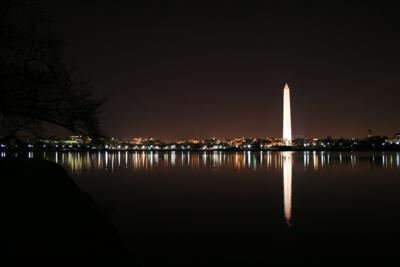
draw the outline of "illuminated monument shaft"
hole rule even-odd
[[[290,93],[290,90],[287,84],[286,83],[284,89],[284,93],[283,120],[283,141],[284,145],[289,146],[291,145],[292,141],[291,117]]]

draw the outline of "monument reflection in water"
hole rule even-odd
[[[291,226],[292,216],[292,163],[292,152],[285,152],[282,154],[283,160],[283,173],[284,195],[284,212],[286,221],[289,226]]]
[[[241,152],[156,152],[151,151],[131,152],[126,151],[110,152],[29,152],[25,153],[1,152],[0,157],[18,157],[41,158],[57,162],[65,167],[73,176],[78,177],[94,171],[101,171],[113,176],[116,171],[123,169],[134,172],[151,172],[182,169],[194,171],[202,169],[261,172],[266,171],[281,171],[283,188],[283,208],[285,220],[288,226],[292,226],[292,197],[293,189],[292,182],[293,166],[301,164],[304,172],[308,170],[314,172],[328,168],[342,167],[359,168],[363,167],[374,168],[400,168],[400,152],[377,152],[373,153],[329,152],[253,152],[249,151]]]
[[[40,152],[18,153],[2,151],[0,157],[44,158],[63,165],[78,185],[92,196],[116,228],[124,242],[143,266],[187,266],[200,260],[200,266],[223,266],[241,262],[243,266],[250,266],[252,261],[255,266],[280,266],[282,259],[296,264],[314,262],[319,266],[336,259],[337,266],[351,258],[357,267],[360,261],[369,263],[372,257],[382,266],[383,259],[388,262],[397,255],[397,246],[392,246],[400,237],[400,208],[400,152],[394,152],[260,152],[246,151],[242,152],[120,151],[96,152]],[[287,260],[287,255],[294,256]]]

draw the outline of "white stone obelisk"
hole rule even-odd
[[[285,84],[283,98],[283,142],[285,146],[291,146],[292,142],[292,137],[291,118],[291,111],[290,94],[290,90],[287,84]]]

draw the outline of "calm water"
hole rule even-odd
[[[186,266],[199,265],[203,266],[239,263],[262,266],[305,262],[325,265],[340,263],[345,259],[355,263],[375,261],[381,263],[396,255],[394,242],[399,240],[398,220],[400,216],[400,153],[395,152],[357,153],[321,152],[207,152],[172,152],[168,153],[146,152],[38,152],[17,155],[21,157],[45,158],[63,164],[79,186],[93,197],[117,229],[123,241],[131,250],[141,266]]]

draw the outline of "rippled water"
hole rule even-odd
[[[381,262],[390,258],[393,241],[399,239],[398,220],[400,216],[400,152],[362,152],[358,153],[342,152],[244,152],[78,152],[34,152],[19,154],[1,152],[0,156],[10,156],[43,158],[60,163],[69,171],[76,182],[95,199],[117,229],[122,239],[136,257],[139,264],[146,266],[155,265],[216,265],[237,263],[261,265],[305,262],[326,265],[335,259],[340,262],[344,259],[354,262],[367,261],[370,255],[375,255],[372,260]]]

